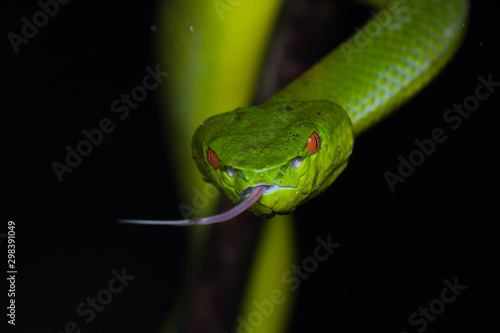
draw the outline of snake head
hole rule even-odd
[[[307,201],[324,191],[336,178],[346,166],[352,151],[354,137],[351,122],[344,110],[336,104],[327,101],[287,102],[272,102],[257,106],[241,108],[214,116],[203,122],[196,131],[192,143],[193,157],[205,181],[212,183],[227,197],[234,203],[239,203],[257,186],[266,184],[267,188],[260,198],[250,209],[258,216],[268,218],[278,214],[288,214]]]

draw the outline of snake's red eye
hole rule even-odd
[[[214,151],[210,148],[208,148],[207,153],[207,160],[211,166],[217,169],[220,167],[220,164],[217,156]]]
[[[309,155],[312,155],[316,153],[319,149],[321,145],[321,140],[319,135],[315,130],[308,139],[307,144],[308,151]]]

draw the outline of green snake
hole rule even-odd
[[[244,107],[214,116],[201,122],[192,138],[192,155],[204,180],[211,183],[237,206],[229,212],[211,217],[176,221],[124,220],[132,223],[186,225],[215,223],[230,219],[247,209],[261,217],[268,218],[278,214],[288,214],[309,200],[326,190],[345,168],[353,149],[354,138],[384,118],[427,85],[447,64],[458,48],[464,35],[469,5],[466,0],[396,0],[387,2],[365,26],[298,78],[262,105]],[[384,1],[369,1],[380,7]]]

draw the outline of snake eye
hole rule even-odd
[[[235,173],[233,168],[229,167],[225,167],[227,168],[225,169],[228,176],[232,178],[236,177],[235,176]]]
[[[316,153],[319,149],[321,145],[321,140],[319,134],[315,131],[313,131],[313,132],[309,138],[308,137],[307,146],[309,155],[312,155]]]
[[[207,160],[211,166],[217,169],[220,167],[220,164],[217,156],[214,151],[210,148],[208,148],[207,153]]]

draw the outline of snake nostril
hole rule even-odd
[[[235,173],[233,168],[229,167],[226,167],[225,170],[228,176],[232,178],[236,177],[235,176]]]
[[[298,156],[296,157],[290,161],[290,163],[293,169],[296,169],[301,166],[302,162],[303,162],[303,158],[300,156]]]

